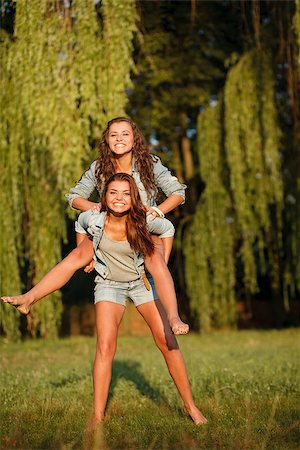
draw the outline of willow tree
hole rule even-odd
[[[1,294],[5,294],[13,286],[16,292],[20,292],[21,284],[19,272],[19,264],[18,257],[22,252],[22,239],[20,238],[21,228],[21,217],[20,210],[17,206],[21,199],[18,178],[11,175],[14,173],[14,163],[18,163],[18,156],[12,147],[11,153],[8,137],[10,135],[11,125],[6,119],[8,111],[5,112],[2,105],[9,105],[9,99],[12,93],[6,82],[9,78],[9,71],[7,68],[9,47],[11,46],[11,39],[3,32],[0,37],[0,59],[2,63],[0,75],[0,145],[1,152],[0,177],[1,182],[0,193],[1,211],[2,211],[0,223],[0,241],[1,249],[0,256],[1,260],[0,269],[0,278]],[[18,312],[12,308],[2,306],[0,310],[0,319],[5,333],[9,336],[13,336],[19,339],[18,320]]]
[[[245,289],[250,293],[258,291],[257,277],[258,273],[268,273],[273,294],[276,299],[275,306],[280,310],[280,287],[281,271],[280,262],[282,247],[282,225],[281,220],[283,204],[283,190],[280,157],[280,134],[277,122],[277,116],[275,100],[274,77],[272,69],[271,58],[265,53],[258,51],[252,51],[245,54],[235,66],[229,71],[225,87],[225,128],[226,134],[225,145],[229,171],[230,187],[234,204],[236,227],[240,244],[240,257],[243,265]]]
[[[296,0],[296,9],[293,22],[295,34],[296,34],[296,40],[298,49],[297,56],[298,70],[300,74],[300,0]]]
[[[196,318],[199,328],[203,331],[208,331],[213,327],[221,327],[234,324],[236,315],[234,285],[235,281],[235,272],[233,251],[234,247],[234,229],[230,197],[224,185],[224,161],[222,157],[222,139],[221,108],[220,103],[214,107],[209,107],[203,112],[199,114],[198,122],[197,135],[201,177],[205,184],[205,189],[197,206],[195,214],[191,225],[185,233],[186,280],[189,293],[191,310]]]
[[[299,237],[300,233],[300,177],[299,173],[300,167],[299,153],[300,137],[300,131],[299,124],[300,120],[299,113],[299,101],[297,91],[296,95],[297,109],[298,114],[293,114],[293,129],[291,133],[289,129],[288,139],[292,141],[293,146],[290,155],[290,162],[289,178],[286,188],[285,223],[286,231],[286,260],[284,278],[284,290],[286,305],[291,300],[296,300],[300,290],[300,241]],[[295,35],[295,58],[297,62],[297,71],[298,77],[294,74],[296,90],[299,88],[300,68],[300,0],[296,0],[296,5],[293,23],[293,27]],[[293,104],[291,92],[289,92],[291,100],[289,104]],[[294,175],[292,178],[290,174]]]
[[[1,251],[1,295],[16,294],[23,288],[27,289],[38,280],[61,258],[61,242],[65,237],[64,194],[95,155],[91,150],[90,143],[96,139],[107,120],[116,114],[123,114],[126,102],[125,89],[129,87],[129,74],[133,66],[131,55],[136,16],[133,0],[104,0],[96,5],[94,1],[76,0],[72,4],[43,0],[17,2],[14,34],[13,39],[3,38],[0,45],[2,59],[0,99],[1,121],[1,191],[2,207],[5,211],[5,219],[1,221],[2,228]],[[55,292],[52,298],[36,306],[31,324],[32,334],[40,333],[44,337],[55,336],[58,331],[62,310],[60,294]],[[10,336],[18,337],[18,318],[12,308],[7,305],[1,305],[3,330]]]

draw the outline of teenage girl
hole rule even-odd
[[[113,358],[116,350],[118,329],[125,311],[126,299],[131,299],[149,326],[157,346],[162,353],[175,384],[183,401],[186,412],[198,426],[208,422],[194,403],[184,361],[176,339],[169,325],[164,309],[152,290],[148,290],[143,279],[144,268],[142,255],[152,256],[155,247],[148,228],[154,233],[163,234],[167,229],[159,218],[147,225],[145,208],[142,203],[135,182],[129,174],[117,173],[110,178],[103,188],[100,213],[89,211],[81,214],[78,219],[77,230],[88,234],[92,241],[92,246],[95,253],[95,269],[97,273],[95,292],[96,324],[97,338],[96,353],[93,371],[94,393],[94,408],[93,425],[103,422],[111,378]],[[77,268],[85,266],[90,260],[91,256],[88,252],[85,239],[76,249],[46,275],[41,281],[48,277],[54,279],[58,289],[62,282],[73,275],[74,271],[70,264],[70,255],[74,252],[78,253],[77,261],[81,264]],[[31,304],[42,295],[46,295],[45,291],[39,289],[39,282],[27,295],[31,293]],[[64,277],[59,281],[57,276],[61,271]],[[2,297],[8,303],[14,297]]]

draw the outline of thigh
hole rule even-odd
[[[96,313],[96,325],[97,339],[107,341],[116,340],[117,336],[118,329],[122,319],[125,311],[125,307],[119,304],[113,303],[109,301],[103,301],[96,303],[95,307]]]
[[[143,317],[150,329],[154,339],[158,347],[162,350],[162,346],[166,346],[170,350],[179,349],[178,344],[175,335],[173,334],[167,319],[165,311],[160,301],[156,300],[142,305],[137,308],[139,312]]]
[[[155,235],[151,235],[151,238],[153,242],[155,247],[154,250],[154,255],[158,255],[163,258],[164,258],[164,246],[162,240],[162,239]]]
[[[89,263],[90,263],[93,258],[94,254],[93,242],[90,239],[86,237],[69,255],[71,257],[76,259],[77,260],[80,267],[83,267]]]

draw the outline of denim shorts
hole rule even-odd
[[[125,306],[127,298],[131,299],[136,307],[154,300],[158,299],[155,289],[154,283],[152,277],[148,275],[148,280],[152,289],[147,290],[142,279],[128,282],[119,282],[104,279],[99,276],[96,277],[95,282],[96,282],[94,290],[94,303],[102,301],[108,301]]]

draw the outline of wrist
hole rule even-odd
[[[161,211],[158,207],[152,206],[152,209],[157,213],[160,218],[164,218],[165,216],[163,212],[164,211]]]

